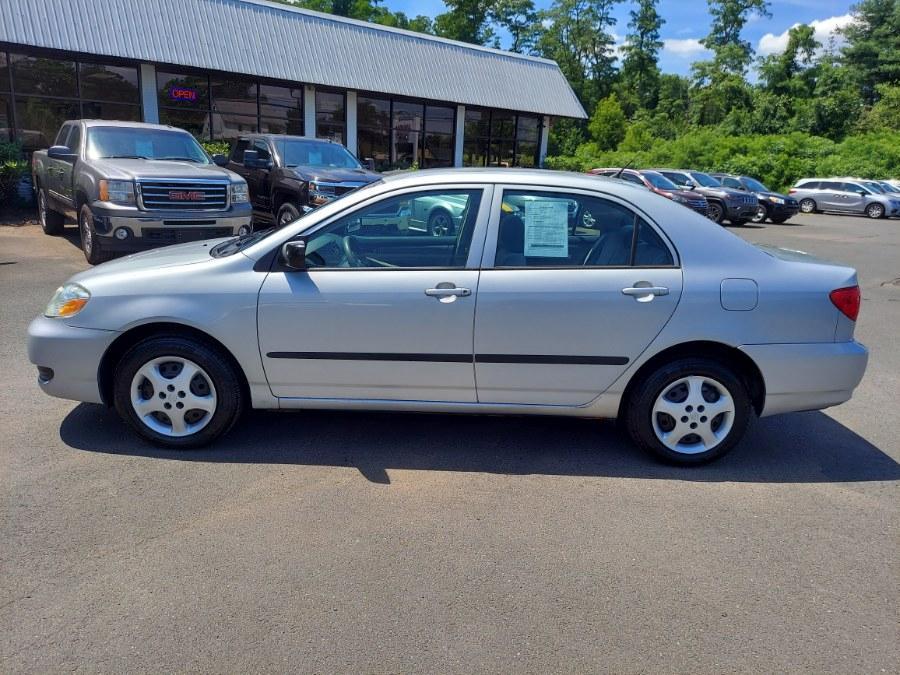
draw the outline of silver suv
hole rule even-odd
[[[900,199],[890,195],[876,193],[862,181],[842,179],[828,179],[807,178],[799,180],[788,193],[799,201],[800,209],[803,213],[827,212],[864,214],[874,219],[900,215]]]

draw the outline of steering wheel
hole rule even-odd
[[[355,238],[351,234],[346,236],[342,237],[342,246],[348,267],[356,267],[360,266],[360,257],[354,249],[354,244]]]

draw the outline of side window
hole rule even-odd
[[[388,198],[339,219],[307,237],[306,258],[308,268],[463,268],[466,263],[483,191],[479,189],[449,189],[412,193]]]
[[[855,194],[868,195],[872,193],[869,190],[862,186],[858,184],[852,183],[843,183],[843,191],[850,192]]]
[[[506,190],[503,198],[494,266],[507,268],[550,267],[616,267],[634,265],[673,265],[670,251],[651,227],[629,209],[601,197],[567,193]],[[639,227],[635,241],[635,225]],[[636,254],[633,263],[632,251]]]
[[[255,140],[252,148],[258,152],[258,158],[261,160],[271,160],[271,153],[269,149],[268,145],[265,141],[261,140]]]
[[[820,189],[821,185],[821,181],[807,181],[809,182],[802,183],[797,186],[798,189],[811,190],[816,189]]]
[[[80,124],[75,124],[71,126],[71,131],[65,144],[70,150],[72,152],[77,154],[80,150],[81,140],[81,128]]]
[[[644,186],[643,182],[636,176],[632,174],[628,173],[623,173],[622,178],[627,181],[639,185]]]
[[[232,150],[231,161],[239,164],[243,164],[244,151],[249,147],[249,141],[246,139],[239,139]]]
[[[70,132],[72,125],[68,123],[62,126],[59,131],[54,141],[53,145],[60,146],[66,144],[67,137]]]
[[[721,180],[724,186],[735,189],[739,189],[739,190],[743,189],[743,188],[739,181],[733,178],[729,177],[723,177]]]
[[[831,181],[823,181],[821,184],[821,189],[827,190],[840,191],[844,190],[843,184],[839,182]]]

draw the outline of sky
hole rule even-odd
[[[753,17],[744,30],[744,38],[749,40],[759,56],[783,51],[787,41],[787,30],[798,23],[810,23],[816,28],[816,38],[825,45],[836,29],[848,22],[852,0],[772,0],[770,4],[771,19]],[[706,0],[660,0],[658,10],[666,22],[660,33],[666,45],[660,55],[660,67],[665,72],[686,75],[690,73],[690,64],[709,55],[697,41],[708,33],[710,22]],[[385,0],[384,5],[393,10],[400,10],[411,16],[422,14],[434,16],[446,10],[442,1],[434,0]],[[626,0],[617,7],[615,14],[618,21],[613,30],[618,42],[622,41],[628,29],[629,13],[634,3]],[[536,7],[545,8],[551,4],[550,0],[535,0]]]

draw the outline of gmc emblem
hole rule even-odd
[[[203,201],[205,196],[203,192],[197,191],[169,191],[168,196],[171,201]]]

